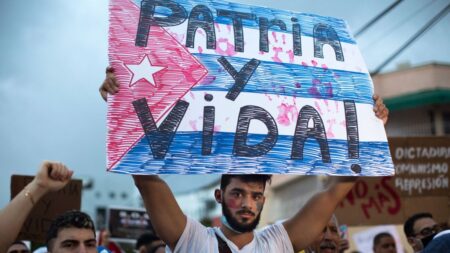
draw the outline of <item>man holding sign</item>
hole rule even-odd
[[[222,205],[223,215],[221,228],[206,228],[197,221],[190,219],[184,215],[168,185],[159,176],[141,175],[133,175],[135,183],[141,194],[146,208],[156,232],[167,245],[172,252],[211,252],[215,253],[228,252],[298,252],[311,244],[326,225],[336,207],[354,185],[356,177],[337,177],[331,178],[329,186],[323,191],[317,194],[293,217],[283,222],[272,225],[259,232],[254,232],[265,201],[264,191],[266,184],[271,178],[267,175],[223,175],[221,181],[221,189],[215,191],[216,201]],[[116,80],[113,69],[108,68],[106,77],[100,89],[103,98],[106,99],[106,93],[117,94],[119,86]],[[386,124],[388,116],[388,111],[379,96],[374,96],[375,102],[374,113]],[[304,233],[306,228],[309,233]]]
[[[337,177],[331,179],[326,189],[316,195],[292,218],[255,232],[265,201],[264,190],[271,177],[266,174],[281,173],[349,175],[392,175],[393,169],[382,121],[386,123],[388,112],[380,98],[371,96],[373,89],[370,77],[353,38],[342,20],[218,1],[110,0],[109,56],[111,67],[100,90],[102,97],[108,100],[108,171],[132,174],[156,232],[173,252],[296,252],[305,248],[313,242],[329,221],[335,208],[353,186],[356,177]],[[221,228],[207,228],[184,215],[167,184],[155,174],[191,174],[214,173],[223,174],[220,189],[215,191],[215,200],[222,205],[223,215]]]

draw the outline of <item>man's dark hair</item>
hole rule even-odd
[[[53,239],[57,237],[60,230],[66,228],[72,228],[91,229],[95,237],[95,229],[94,224],[92,220],[89,215],[83,212],[76,210],[72,210],[64,213],[58,216],[51,224],[49,229],[47,233],[46,244],[49,251],[51,251],[50,242]]]
[[[153,233],[148,232],[139,236],[136,243],[135,249],[138,250],[141,246],[150,244],[151,243],[154,241],[158,241],[161,239]]]
[[[223,190],[229,185],[232,178],[237,178],[243,182],[247,183],[254,182],[261,183],[265,186],[265,185],[268,181],[270,184],[272,175],[262,174],[223,174],[221,178],[221,180],[220,189]]]
[[[374,247],[380,243],[381,239],[385,237],[389,237],[393,238],[393,237],[390,233],[386,232],[383,232],[379,233],[374,237],[373,242],[373,247]]]
[[[431,214],[426,212],[422,213],[419,213],[415,214],[407,219],[404,224],[404,232],[406,236],[407,237],[411,237],[415,236],[414,227],[415,222],[420,219],[425,218],[433,218]]]

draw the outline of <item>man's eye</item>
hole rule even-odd
[[[66,242],[65,244],[64,242],[62,246],[65,248],[69,248],[74,247],[75,244],[71,242]]]
[[[233,192],[232,195],[234,197],[240,197],[243,195],[241,193],[237,192]]]
[[[90,242],[89,244],[88,242],[86,246],[92,248],[96,247],[96,243],[94,242]]]

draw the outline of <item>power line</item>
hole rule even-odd
[[[389,37],[392,33],[398,31],[399,27],[404,25],[410,21],[411,19],[416,17],[419,13],[424,11],[429,8],[433,7],[433,3],[436,3],[436,0],[432,0],[429,2],[424,1],[424,4],[417,9],[416,11],[398,22],[387,31],[383,33],[383,37],[380,39],[375,39],[371,40],[370,44],[366,45],[362,50],[364,51],[367,49],[371,49],[382,42],[385,38]]]
[[[373,76],[377,75],[381,70],[382,69],[394,59],[417,39],[421,36],[434,25],[450,11],[450,4],[448,4],[445,8],[436,15],[423,27],[407,41],[393,54],[371,73],[372,77]]]
[[[384,10],[379,14],[371,20],[365,25],[356,32],[354,36],[357,37],[364,32],[376,22],[388,13],[400,3],[404,0],[397,0],[396,2],[392,3],[389,7]]]

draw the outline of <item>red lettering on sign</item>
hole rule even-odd
[[[401,200],[399,195],[389,183],[392,178],[390,177],[382,177],[374,184],[368,184],[367,181],[361,180],[357,181],[353,189],[349,192],[344,200],[340,204],[340,208],[345,208],[346,203],[352,207],[359,207],[364,214],[365,218],[369,219],[376,214],[382,214],[397,215],[401,208]]]

